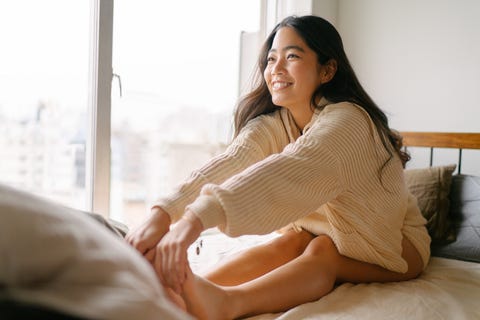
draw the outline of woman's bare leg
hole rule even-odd
[[[293,230],[287,230],[284,234],[265,243],[245,250],[226,258],[214,267],[214,269],[203,275],[204,278],[218,285],[231,286],[247,282],[263,275],[288,262],[296,258],[303,253],[308,244],[315,236],[305,231],[298,232]]]
[[[420,273],[423,267],[419,254],[408,239],[404,239],[403,255],[409,266],[409,271],[405,274],[393,272],[374,265],[354,260],[340,255],[330,238],[326,236],[318,236],[310,242],[304,253],[297,258],[252,281],[233,287],[222,287],[202,278],[197,277],[190,272],[185,283],[183,296],[188,310],[200,319],[231,319],[243,316],[272,312],[280,312],[303,303],[317,300],[331,291],[337,281],[367,282],[378,281],[400,281],[414,278]]]
[[[280,236],[260,245],[245,250],[232,255],[219,262],[212,270],[201,276],[205,279],[218,285],[229,286],[237,285],[254,279],[294,259],[303,253],[308,244],[315,236],[308,232],[304,231],[299,232],[292,230],[288,230]],[[165,288],[168,298],[175,304],[183,310],[186,310],[186,306],[182,297],[169,288]]]

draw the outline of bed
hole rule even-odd
[[[383,284],[376,283],[355,285],[351,284],[342,284],[329,294],[316,302],[304,304],[283,313],[259,315],[248,319],[254,320],[342,319],[480,319],[480,176],[470,175],[462,171],[462,162],[465,155],[464,149],[480,149],[480,133],[402,132],[405,147],[411,151],[415,148],[423,148],[428,154],[424,167],[407,169],[405,173],[408,187],[417,197],[421,208],[428,221],[427,227],[434,240],[432,244],[432,257],[426,269],[420,277],[412,281]],[[192,250],[191,259],[195,267],[200,273],[224,256],[241,250],[257,243],[271,239],[274,235],[258,237],[246,236],[235,239],[228,238],[221,234],[212,233],[204,235],[201,239],[203,249],[198,257]],[[446,148],[458,153],[454,162],[443,165],[434,165],[435,150]]]
[[[141,256],[118,237],[83,212],[60,206],[29,194],[0,185],[0,319],[191,319],[188,315],[178,310],[169,303],[157,282],[154,272]],[[383,284],[375,283],[355,285],[346,283],[338,286],[329,294],[318,301],[301,305],[282,313],[258,315],[249,320],[282,319],[480,319],[480,192],[480,176],[462,172],[463,149],[480,149],[480,134],[402,132],[406,148],[457,148],[459,154],[457,163],[438,166],[431,161],[423,168],[407,168],[405,176],[410,190],[417,196],[422,212],[427,218],[429,231],[434,239],[432,246],[433,256],[422,275],[417,279],[405,282]],[[227,255],[273,238],[276,234],[230,238],[211,230],[204,233],[188,251],[193,271],[200,273]],[[197,246],[202,248],[197,255]]]

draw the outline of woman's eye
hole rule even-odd
[[[274,57],[267,57],[267,62],[271,62],[275,61]]]
[[[294,59],[299,58],[299,56],[295,54],[291,53],[287,55],[287,59]]]

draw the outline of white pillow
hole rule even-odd
[[[136,251],[85,213],[53,203],[32,195],[0,185],[0,286],[8,297],[17,301],[51,308],[68,314],[87,318],[124,320],[139,319],[189,319],[191,318],[167,300],[152,268]]]

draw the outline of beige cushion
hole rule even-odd
[[[427,220],[427,227],[433,243],[441,243],[450,242],[455,240],[455,233],[449,212],[449,195],[453,172],[457,165],[448,165],[446,166],[441,166],[418,169],[409,169],[405,170],[406,183],[409,190],[417,199],[419,207],[423,215]]]

